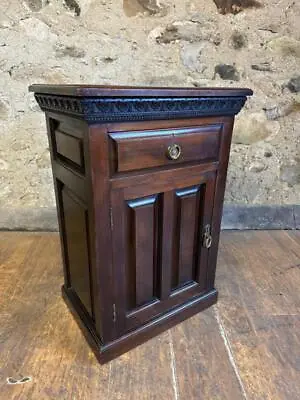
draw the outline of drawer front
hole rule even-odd
[[[222,124],[211,125],[191,128],[145,131],[123,132],[111,133],[110,137],[114,144],[114,158],[115,168],[117,172],[124,172],[133,170],[175,165],[182,163],[216,161],[219,154],[220,139]]]

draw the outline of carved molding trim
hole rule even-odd
[[[109,97],[95,98],[83,98],[42,94],[36,93],[35,97],[40,107],[44,111],[48,111],[59,112],[81,118],[90,122],[111,122],[148,120],[200,117],[207,116],[216,116],[235,115],[240,111],[246,100],[246,96],[236,97],[186,97],[178,98],[174,97],[144,98],[140,97],[118,98]]]

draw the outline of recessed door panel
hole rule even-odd
[[[176,198],[175,203],[176,221],[175,225],[174,250],[174,264],[172,280],[172,288],[178,288],[194,280],[195,278],[195,273],[197,253],[197,239],[199,228],[198,218],[199,216],[199,200],[200,186],[195,186],[193,187],[184,189],[176,190],[175,193]]]
[[[128,236],[127,249],[128,253],[127,270],[127,276],[128,284],[130,288],[129,293],[129,302],[131,310],[153,300],[157,293],[157,276],[160,260],[159,238],[161,221],[159,219],[159,195],[154,195],[143,198],[127,201],[127,218]]]

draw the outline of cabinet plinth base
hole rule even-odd
[[[84,312],[72,290],[62,286],[62,296],[89,344],[99,362],[103,364],[128,351],[145,342],[151,338],[183,321],[192,316],[216,303],[218,296],[218,291],[214,289],[204,295],[198,296],[185,303],[180,306],[173,309],[139,328],[124,335],[106,344],[102,343],[89,316]]]

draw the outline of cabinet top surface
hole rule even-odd
[[[152,87],[130,86],[113,86],[91,85],[58,85],[34,84],[29,87],[29,91],[37,93],[52,94],[64,96],[89,97],[157,97],[155,96],[164,97],[226,97],[230,96],[234,97],[239,96],[249,96],[253,94],[252,90],[247,88],[204,88],[174,87]]]

